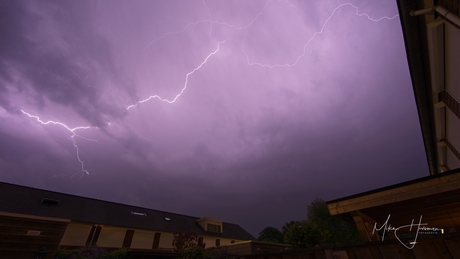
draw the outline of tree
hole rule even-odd
[[[291,221],[289,225],[285,228],[283,229],[285,233],[284,236],[284,243],[289,244],[294,248],[305,248],[307,247],[306,242],[307,228],[306,221]]]
[[[307,218],[310,219],[326,219],[330,217],[329,208],[328,210],[327,204],[324,200],[320,199],[316,199],[310,203],[311,204],[307,206]]]
[[[282,244],[284,239],[283,235],[277,228],[271,227],[266,227],[266,228],[262,230],[259,234],[258,240],[266,242],[278,243]]]
[[[193,259],[201,259],[210,257],[208,253],[205,249],[206,244],[203,242],[203,238],[200,238],[197,234],[193,233],[186,233],[174,232],[173,240],[172,244],[175,252],[179,254],[182,258]]]
[[[292,245],[293,248],[305,248],[321,246],[325,245],[326,241],[329,237],[328,231],[324,231],[317,225],[315,223],[305,220],[303,221],[298,221],[290,222],[289,227],[288,227],[284,236],[284,242],[288,244]]]
[[[285,235],[290,226],[294,224],[296,221],[292,221],[285,223],[285,224],[282,228],[282,232],[283,236]]]
[[[198,236],[197,234],[193,233],[188,233],[174,232],[173,235],[173,242],[172,244],[175,252],[179,252],[190,247],[198,246],[204,248],[205,248],[206,244],[204,242],[203,244],[203,239]]]
[[[321,199],[316,199],[307,206],[307,219],[302,221],[291,221],[286,223],[282,228],[281,234],[278,229],[269,226],[259,233],[259,240],[263,241],[290,244],[294,248],[304,248],[331,245],[352,244],[360,241],[361,240],[358,232],[355,226],[347,222],[341,220],[330,215],[329,210],[325,201]]]
[[[330,215],[329,210],[325,201],[321,199],[315,199],[307,208],[308,223],[318,226],[323,232],[328,232],[324,241],[324,245],[335,245],[355,243],[360,241],[360,237],[358,232],[355,226],[349,223],[334,217]]]

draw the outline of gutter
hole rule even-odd
[[[434,7],[418,10],[413,10],[408,13],[412,16],[417,16],[425,14],[431,14],[434,12],[436,12],[452,23],[459,27],[460,27],[460,17],[459,17],[447,9],[442,6],[432,6]]]

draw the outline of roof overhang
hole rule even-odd
[[[429,54],[429,46],[428,41],[426,15],[413,16],[409,15],[411,11],[427,8],[425,1],[421,0],[397,0],[398,9],[403,33],[409,69],[417,107],[421,129],[429,167],[430,174],[437,174],[439,169],[438,163],[436,131],[434,121],[435,121],[433,97],[431,82],[431,75]]]
[[[443,228],[460,227],[460,168],[446,173],[434,175],[371,191],[327,202],[328,207],[330,214],[352,222],[356,224],[363,238],[369,241],[379,240],[377,236],[371,234],[375,225],[380,226],[384,224],[391,214],[390,222],[392,226],[400,226],[411,224],[412,221],[419,222],[420,218],[431,227]]]

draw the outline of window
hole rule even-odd
[[[220,233],[221,231],[221,227],[220,225],[212,224],[208,223],[207,226],[207,231],[216,232]]]
[[[43,204],[52,205],[59,205],[60,201],[55,199],[45,198],[44,198],[41,203]]]
[[[153,242],[152,247],[152,249],[157,249],[159,248],[159,244],[161,235],[161,233],[157,233],[159,232],[155,233]]]
[[[131,229],[127,229],[125,233],[125,235],[122,247],[125,248],[130,248],[134,234],[134,230]]]
[[[142,216],[147,216],[146,213],[137,212],[131,211],[132,216],[133,215]]]
[[[93,245],[97,243],[98,238],[101,231],[101,226],[94,225],[93,227],[92,227],[87,239],[86,244],[90,244]]]
[[[204,217],[204,218],[197,219],[196,222],[201,226],[203,230],[211,232],[220,233],[224,232],[223,231],[223,224],[222,220]]]

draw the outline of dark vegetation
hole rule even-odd
[[[88,245],[78,249],[68,250],[59,248],[56,253],[54,259],[129,259],[129,250],[123,248],[113,251],[107,252],[103,249],[98,247],[95,245]]]
[[[273,227],[267,227],[260,232],[259,235],[258,240],[268,242],[289,244],[294,248],[301,248],[320,247],[324,246],[350,244],[360,242],[360,236],[355,226],[330,215],[325,201],[321,199],[316,199],[308,206],[307,219],[300,221],[292,221],[288,222],[283,226],[281,231]]]

